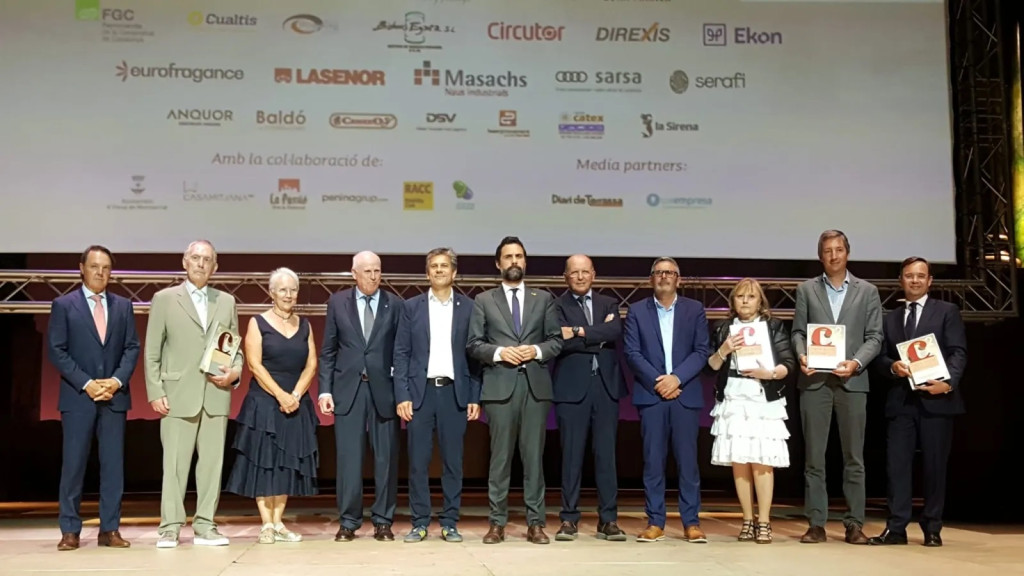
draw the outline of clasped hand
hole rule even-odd
[[[95,379],[88,384],[85,388],[86,392],[94,402],[108,401],[112,399],[113,394],[119,389],[120,385],[117,380],[110,378],[104,379]]]
[[[536,358],[536,349],[531,345],[522,345],[518,346],[511,346],[503,348],[500,355],[502,361],[515,366],[525,363]]]

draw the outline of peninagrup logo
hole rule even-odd
[[[165,66],[130,66],[123,59],[120,64],[115,65],[116,75],[122,82],[126,82],[128,78],[153,79],[190,80],[196,83],[212,80],[240,81],[244,79],[244,71],[240,69],[204,68],[183,68],[172,62]]]
[[[274,68],[274,83],[289,84],[341,85],[366,86],[384,86],[386,82],[385,72],[382,70],[326,69]]]

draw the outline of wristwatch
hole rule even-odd
[[[574,337],[578,337],[581,329],[579,326],[573,326],[572,329],[572,333]]]
[[[293,390],[291,394],[291,395],[297,399],[300,399],[301,397],[297,390]]]

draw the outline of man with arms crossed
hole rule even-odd
[[[47,334],[49,359],[61,374],[58,407],[62,415],[63,448],[59,498],[61,539],[58,545],[59,551],[78,550],[82,525],[80,511],[83,483],[93,437],[97,437],[100,467],[99,521],[98,546],[126,548],[131,545],[118,533],[123,489],[124,441],[127,411],[131,408],[129,382],[140,352],[132,303],[127,299],[106,291],[114,259],[106,247],[94,245],[83,251],[80,261],[82,288],[57,298],[52,304]]]
[[[827,230],[818,237],[818,256],[824,267],[822,275],[803,282],[797,289],[792,335],[793,348],[799,360],[801,372],[798,376],[800,410],[805,446],[805,512],[810,526],[800,541],[804,543],[820,543],[826,540],[825,525],[828,513],[828,498],[825,473],[827,445],[833,410],[836,414],[844,459],[843,485],[848,509],[843,519],[846,543],[862,545],[869,542],[862,529],[865,518],[865,482],[863,447],[866,423],[866,402],[870,383],[865,369],[880,351],[882,337],[882,312],[877,287],[850,274],[846,268],[850,247],[847,237],[840,230]],[[815,370],[807,366],[807,328],[808,323],[845,325],[845,357],[833,371]]]
[[[496,267],[501,271],[502,285],[479,294],[475,299],[467,348],[471,356],[483,366],[481,401],[488,418],[491,451],[488,484],[490,527],[483,539],[484,544],[496,544],[504,541],[508,514],[508,493],[513,455],[518,441],[524,476],[524,498],[528,525],[527,540],[535,544],[549,544],[549,537],[544,533],[545,519],[543,456],[547,419],[552,397],[551,378],[545,363],[556,358],[562,347],[561,333],[553,297],[547,291],[526,288],[523,281],[526,267],[526,250],[518,238],[510,236],[503,239],[496,250]]]
[[[395,342],[394,365],[394,387],[398,414],[407,424],[409,467],[409,494],[412,529],[403,540],[410,544],[426,539],[431,512],[428,472],[433,449],[433,436],[436,427],[443,464],[442,475],[443,506],[439,516],[442,538],[448,542],[462,542],[456,526],[459,518],[463,477],[463,448],[467,422],[479,418],[480,381],[467,358],[466,347],[473,304],[470,298],[454,292],[452,286],[457,269],[457,256],[450,248],[437,248],[427,253],[427,275],[431,286],[428,291],[404,302]]]
[[[555,301],[564,342],[554,373],[554,399],[562,448],[562,495],[561,526],[555,537],[560,541],[577,539],[580,517],[579,498],[587,436],[591,431],[598,499],[598,517],[597,538],[612,541],[626,541],[626,535],[617,525],[617,481],[616,454],[619,399],[628,394],[617,358],[616,345],[623,331],[617,300],[594,292],[591,288],[596,275],[591,258],[577,253],[566,260],[565,279],[569,290]]]
[[[357,286],[333,294],[329,299],[319,366],[319,406],[322,413],[333,414],[337,456],[336,485],[340,527],[335,536],[336,542],[351,542],[363,521],[363,459],[367,432],[374,458],[375,497],[371,512],[375,541],[393,541],[392,523],[397,502],[398,435],[399,423],[397,418],[392,375],[394,344],[402,303],[399,297],[379,289],[381,278],[381,260],[375,253],[364,251],[353,256],[352,271]]]
[[[666,519],[665,486],[665,464],[670,442],[678,468],[679,488],[678,506],[686,540],[692,543],[706,543],[707,539],[699,524],[700,486],[697,446],[700,413],[704,405],[703,392],[699,377],[710,351],[709,334],[705,312],[702,303],[676,294],[680,281],[679,265],[673,258],[661,257],[653,262],[650,279],[655,295],[629,306],[624,333],[624,350],[627,362],[634,375],[633,402],[639,411],[643,447],[645,502],[648,526],[637,538],[639,542],[663,541]]]
[[[881,354],[875,360],[876,371],[886,380],[887,456],[888,493],[887,502],[890,512],[885,531],[869,540],[870,545],[907,544],[906,528],[912,515],[912,476],[915,447],[920,444],[923,465],[924,507],[920,520],[926,547],[942,547],[941,533],[948,460],[952,442],[953,417],[965,411],[960,391],[962,377],[967,359],[965,330],[958,308],[953,304],[931,298],[928,293],[932,280],[929,264],[924,258],[912,257],[903,261],[899,285],[904,289],[905,301],[885,316],[883,329],[884,341]],[[934,333],[950,376],[946,381],[928,380],[911,389],[908,364],[900,360],[896,344]]]
[[[231,368],[219,375],[206,375],[199,369],[206,346],[208,332],[220,324],[237,334],[239,327],[234,296],[207,285],[217,268],[217,255],[212,243],[199,239],[189,245],[183,257],[183,266],[188,277],[182,284],[156,292],[152,300],[145,341],[145,364],[147,393],[152,409],[161,415],[160,430],[163,452],[163,475],[158,548],[173,548],[178,545],[180,529],[186,521],[184,500],[193,454],[198,453],[196,468],[197,507],[192,523],[195,545],[216,546],[229,545],[229,540],[218,531],[214,520],[220,493],[226,428],[230,409],[232,384],[237,385],[241,373],[242,357],[240,353],[233,358]]]

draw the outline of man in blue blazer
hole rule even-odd
[[[62,535],[57,550],[73,550],[79,548],[82,523],[79,512],[85,473],[94,434],[97,438],[100,466],[100,489],[99,504],[100,526],[98,545],[125,549],[131,545],[120,536],[119,528],[123,488],[124,440],[127,412],[131,407],[130,382],[140,351],[132,303],[125,298],[106,292],[114,259],[104,246],[90,246],[80,257],[82,288],[57,298],[52,304],[47,334],[49,358],[61,375],[58,409],[61,413],[63,436],[62,468],[59,489],[59,522]]]
[[[904,289],[905,301],[886,315],[883,324],[883,343],[881,352],[873,364],[876,371],[887,383],[886,389],[888,505],[890,512],[885,529],[879,536],[868,539],[870,545],[907,544],[907,527],[912,515],[912,476],[915,448],[920,445],[923,468],[924,506],[920,520],[926,547],[942,547],[941,532],[948,460],[951,448],[954,416],[965,412],[961,391],[961,381],[967,360],[965,329],[958,308],[953,304],[931,298],[928,293],[932,280],[929,264],[924,258],[912,257],[903,261],[899,285]],[[911,389],[907,363],[900,360],[896,344],[934,333],[950,376],[944,381],[929,380]]]
[[[556,534],[556,541],[574,541],[578,534],[580,489],[587,438],[591,432],[598,500],[598,517],[597,538],[611,541],[626,541],[626,534],[617,526],[617,478],[616,455],[619,400],[628,394],[617,357],[616,345],[622,334],[622,324],[616,299],[593,292],[592,285],[596,275],[591,258],[577,253],[566,260],[565,277],[569,290],[555,301],[564,343],[556,364],[553,381],[553,394],[562,449],[562,496],[561,526]]]
[[[637,536],[640,542],[663,541],[666,518],[665,489],[665,463],[670,441],[678,468],[679,484],[679,509],[686,540],[692,543],[707,543],[707,538],[699,526],[700,484],[697,450],[699,415],[704,405],[702,388],[699,375],[710,353],[708,326],[703,306],[700,302],[676,295],[680,281],[679,266],[673,258],[664,257],[656,259],[650,273],[654,296],[629,306],[624,333],[624,349],[627,362],[634,376],[633,401],[640,414],[644,462],[645,510],[649,526]]]
[[[454,293],[452,286],[457,269],[457,255],[449,248],[436,248],[427,254],[427,275],[430,285],[429,291],[404,302],[395,341],[394,364],[394,393],[399,417],[407,423],[409,467],[409,495],[412,529],[403,540],[410,544],[426,539],[431,513],[429,479],[429,467],[433,451],[433,435],[436,428],[443,463],[442,476],[443,505],[439,517],[442,538],[448,542],[462,542],[456,526],[459,518],[463,477],[463,443],[468,421],[479,419],[480,382],[478,370],[472,369],[466,351],[473,301],[464,295]]]
[[[393,541],[392,523],[397,501],[398,447],[398,423],[392,375],[394,343],[402,302],[398,296],[380,290],[381,260],[375,253],[365,251],[354,255],[352,271],[357,286],[333,294],[329,299],[319,364],[320,410],[325,414],[333,414],[337,456],[336,485],[340,527],[334,538],[339,542],[352,541],[363,520],[363,456],[368,432],[374,459],[375,500],[371,508],[371,520],[374,526],[374,538],[379,541]]]

